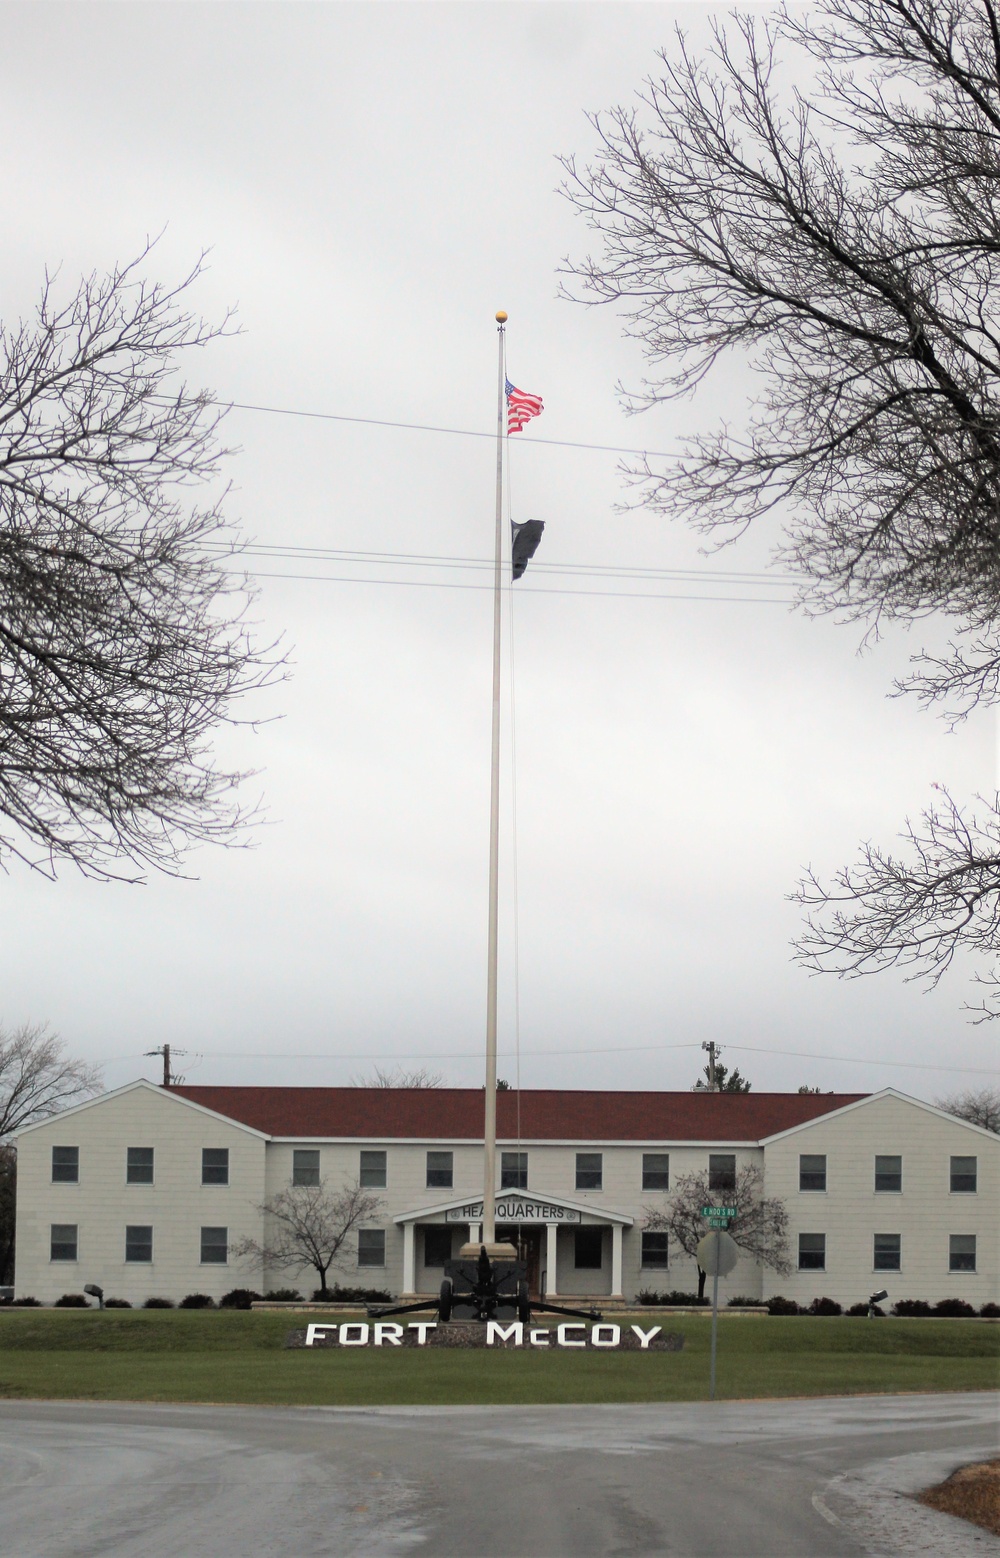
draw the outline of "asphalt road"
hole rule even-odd
[[[921,1507],[902,1496],[998,1449],[997,1397],[972,1393],[709,1404],[585,1407],[286,1409],[72,1402],[0,1402],[0,1553],[7,1558],[300,1558],[429,1554],[466,1558],[587,1558],[591,1555],[685,1555],[689,1558],[764,1558],[874,1554],[959,1558],[1000,1553],[1000,1539]]]

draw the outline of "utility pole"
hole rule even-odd
[[[162,1055],[163,1063],[163,1087],[167,1088],[171,1086],[173,1082],[179,1082],[183,1079],[171,1072],[171,1047],[169,1043],[164,1043],[161,1047],[145,1053],[149,1057]]]
[[[708,1052],[709,1056],[708,1070],[709,1074],[709,1083],[708,1090],[714,1092],[718,1090],[716,1079],[716,1061],[717,1051],[721,1053],[721,1046],[717,1046],[715,1041],[702,1042],[702,1049]]]

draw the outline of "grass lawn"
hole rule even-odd
[[[0,1398],[69,1398],[306,1405],[555,1403],[699,1400],[707,1397],[710,1320],[703,1316],[671,1317],[666,1328],[685,1333],[682,1353],[620,1353],[419,1349],[284,1350],[283,1337],[307,1317],[268,1313],[181,1311],[62,1311],[0,1312]],[[1000,1383],[1000,1327],[973,1321],[957,1321],[795,1317],[747,1319],[719,1316],[718,1396],[732,1398],[914,1391],[993,1389]],[[647,1327],[657,1318],[644,1311],[639,1321]]]

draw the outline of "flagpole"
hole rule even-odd
[[[502,563],[502,491],[505,375],[504,368],[504,345],[506,314],[502,309],[495,315],[498,326],[498,378],[494,592],[491,782],[486,1057],[484,1151],[484,1185],[482,1239],[487,1245],[495,1242],[496,1118],[497,1083],[497,1012],[500,726]]]

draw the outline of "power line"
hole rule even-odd
[[[795,605],[794,600],[777,597],[758,598],[741,596],[707,596],[621,590],[615,591],[581,590],[549,587],[527,586],[520,590],[520,595],[532,595],[537,593],[619,599],[632,598],[679,601]],[[490,584],[463,584],[450,581],[385,579],[378,579],[312,574],[284,573],[254,570],[254,577],[295,580],[310,582],[340,582],[354,584],[481,591],[492,589]]]
[[[376,419],[282,407],[243,403],[214,401],[220,408],[342,423],[427,432],[496,440],[496,430],[485,431]],[[542,445],[573,449],[620,453],[658,459],[681,460],[683,455],[617,446],[606,446],[592,443],[518,436],[519,443]]]
[[[244,546],[230,547],[220,543],[207,543],[209,548],[237,558],[245,557],[286,558],[296,561],[335,561],[346,564],[370,564],[406,567],[439,567],[470,569],[493,569],[493,559],[465,557],[457,554],[426,554],[372,550],[327,548],[263,542],[250,542]],[[532,559],[532,572],[559,575],[632,579],[659,579],[680,581],[709,579],[720,584],[746,584],[751,583],[780,585],[802,583],[803,575],[717,569],[703,567],[681,568],[662,568],[638,564],[620,565],[542,561]]]
[[[354,1054],[215,1051],[205,1055],[205,1059],[257,1059],[261,1060],[347,1062],[355,1063],[379,1060],[408,1061],[480,1060],[481,1052],[425,1052],[403,1055],[393,1052],[366,1051]],[[996,1067],[960,1067],[855,1056],[834,1055],[737,1044],[727,1041],[726,1048],[744,1052],[847,1064],[936,1071],[975,1075],[992,1075]],[[523,1058],[571,1057],[576,1056],[664,1052],[700,1048],[698,1041],[686,1041],[681,1043],[522,1051]],[[140,1057],[138,1053],[104,1058],[99,1064],[113,1064]],[[514,1059],[514,1052],[499,1051],[504,1059]]]

